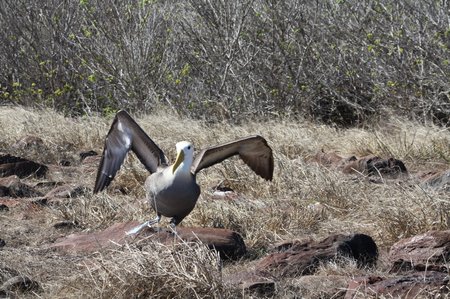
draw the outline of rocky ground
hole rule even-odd
[[[0,113],[0,297],[21,298],[291,298],[448,298],[448,267],[450,208],[449,186],[450,134],[443,128],[393,119],[365,128],[342,129],[301,121],[250,123],[241,126],[221,124],[214,125],[167,115],[147,115],[136,119],[172,160],[174,142],[190,139],[198,148],[258,133],[267,139],[274,152],[275,169],[273,182],[267,182],[252,174],[239,159],[231,159],[203,171],[197,177],[203,191],[195,208],[174,232],[169,230],[165,218],[159,226],[132,237],[124,234],[129,228],[152,217],[153,213],[146,201],[142,186],[146,172],[135,156],[130,155],[111,185],[106,191],[93,195],[92,191],[103,143],[112,119],[93,117],[67,118],[53,111],[32,111],[19,108],[4,108]]]
[[[126,244],[137,244],[141,247],[150,242],[158,242],[172,246],[180,242],[203,242],[212,250],[217,250],[223,260],[239,260],[247,254],[245,241],[237,232],[219,228],[179,227],[176,234],[168,229],[147,229],[137,236],[126,236],[125,232],[139,223],[135,221],[116,223],[105,229],[94,232],[81,232],[76,221],[53,221],[52,216],[59,205],[75,200],[84,194],[91,192],[90,186],[71,181],[75,173],[88,175],[95,172],[100,157],[94,151],[80,153],[80,163],[75,166],[61,160],[59,165],[45,165],[11,155],[0,155],[0,210],[3,228],[0,243],[2,255],[1,282],[0,293],[4,297],[15,295],[40,294],[45,284],[52,280],[52,274],[39,267],[38,258],[26,266],[26,270],[10,268],[8,259],[23,259],[23,264],[27,263],[26,259],[35,256],[41,256],[44,263],[62,261],[57,267],[66,267],[67,260],[86,261],[91,254]],[[224,283],[236,288],[241,288],[256,296],[273,296],[276,292],[277,282],[287,278],[298,279],[298,290],[306,294],[316,292],[310,287],[320,284],[323,297],[334,297],[354,298],[360,295],[414,297],[422,296],[435,296],[447,294],[449,290],[448,261],[450,254],[450,231],[430,231],[422,234],[400,240],[385,252],[380,251],[372,237],[364,234],[345,235],[341,234],[332,235],[322,240],[295,240],[274,244],[268,254],[252,262],[252,269],[236,272],[224,277]],[[385,180],[399,180],[409,175],[403,162],[394,158],[384,159],[375,156],[342,158],[336,154],[320,152],[310,160],[345,174],[358,173],[369,175],[381,173]],[[321,262],[343,259],[354,259],[358,267],[370,268],[375,265],[380,255],[385,255],[391,266],[389,278],[375,274],[352,278],[335,275],[320,276],[314,275]],[[450,170],[418,174],[424,188],[434,188],[450,192]],[[216,192],[216,196],[222,200],[239,200],[239,195],[229,190]],[[30,136],[18,142],[17,146],[31,146],[40,139]],[[379,176],[372,176],[373,183],[382,183]],[[17,250],[24,247],[28,249],[17,254]],[[310,208],[323,209],[319,204]],[[25,251],[28,256],[22,256]]]

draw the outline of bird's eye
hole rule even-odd
[[[189,147],[186,149],[190,150],[191,148],[191,146],[187,146]]]

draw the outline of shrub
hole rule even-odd
[[[4,102],[54,107],[72,114],[98,112],[109,113],[121,108],[147,112],[162,107],[172,109],[183,115],[214,121],[227,119],[238,122],[249,117],[267,118],[297,115],[340,125],[355,125],[389,113],[398,114],[425,121],[431,120],[443,124],[450,122],[449,73],[450,29],[447,22],[448,6],[446,2],[409,0],[400,3],[391,0],[365,1],[350,0],[302,1],[244,0],[219,1],[193,0],[178,2],[148,0],[102,1],[96,0],[64,1],[46,0],[42,1],[6,0],[0,3],[0,23],[3,29],[0,35],[1,98]]]

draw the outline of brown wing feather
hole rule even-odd
[[[139,159],[145,166],[148,171],[152,173],[156,171],[158,166],[162,164],[167,164],[167,159],[163,152],[131,117],[126,111],[121,110],[117,113],[106,138],[103,152],[98,171],[94,189],[94,193],[101,191],[109,185],[124,161],[125,157],[129,150],[133,151]]]
[[[195,160],[192,167],[192,172],[196,175],[200,170],[221,162],[226,159],[232,156],[237,155],[257,174],[267,180],[272,180],[273,174],[274,164],[272,150],[263,137],[256,135],[257,136],[252,136],[202,150]]]

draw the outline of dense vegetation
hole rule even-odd
[[[40,1],[18,0],[2,0],[0,4],[0,99],[4,103],[52,107],[72,115],[96,112],[108,113],[120,108],[148,112],[163,107],[184,115],[214,121],[227,119],[237,121],[247,117],[266,117],[296,115],[344,125],[351,125],[392,113],[424,121],[432,120],[446,125],[450,119],[450,26],[448,17],[449,5],[447,1],[424,0],[327,0],[323,1],[225,0],[212,1],[206,0],[173,1],[155,0],[78,0],[46,0]]]

